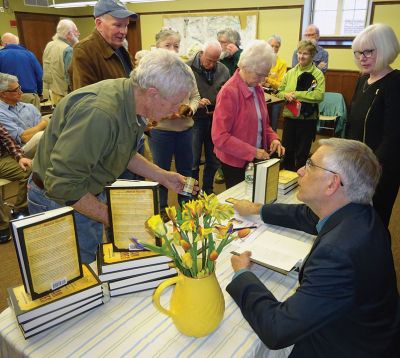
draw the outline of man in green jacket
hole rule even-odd
[[[55,109],[52,119],[39,144],[34,161],[33,172],[28,188],[29,210],[31,214],[45,211],[67,205],[72,206],[76,211],[75,215],[82,262],[87,263],[94,261],[97,246],[102,240],[103,225],[109,226],[108,211],[103,192],[104,187],[114,182],[125,169],[155,181],[176,192],[182,191],[185,178],[180,174],[163,170],[147,160],[137,152],[137,144],[142,136],[145,125],[142,117],[158,121],[177,112],[180,104],[191,90],[194,84],[193,78],[187,67],[175,54],[165,50],[160,49],[142,59],[139,66],[133,71],[129,79],[114,79],[100,82],[73,92],[64,98]]]

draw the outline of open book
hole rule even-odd
[[[276,201],[278,193],[278,185],[279,173],[280,159],[275,158],[255,163],[254,166],[254,180],[252,200],[254,202],[264,204],[268,204]]]
[[[246,251],[252,251],[251,261],[284,274],[288,274],[293,269],[300,266],[310,251],[312,244],[304,242],[279,234],[267,230],[265,231],[251,242],[244,242],[236,247],[232,253],[235,254],[240,254]]]
[[[144,250],[141,246],[140,242],[147,242],[154,245],[156,240],[153,234],[146,230],[145,223],[151,216],[159,213],[158,194],[158,190],[159,184],[155,182],[145,181],[118,180],[111,185],[106,187],[111,231],[111,239],[115,251],[127,251]]]

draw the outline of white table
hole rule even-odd
[[[152,290],[109,299],[104,305],[27,340],[23,338],[10,307],[0,313],[0,357],[36,357],[40,358],[71,357],[193,357],[287,357],[291,348],[274,351],[269,350],[260,340],[253,331],[230,296],[226,293],[225,288],[232,278],[233,272],[230,263],[230,249],[226,248],[218,259],[217,272],[218,280],[224,293],[226,307],[223,321],[214,333],[204,338],[195,338],[187,337],[178,332],[170,318],[157,311],[152,302]],[[253,270],[279,300],[283,300],[292,294],[297,284],[297,276],[292,274],[285,276],[254,264]],[[261,232],[267,228],[304,241],[314,239],[311,235],[279,227],[262,224],[256,231]],[[219,195],[221,201],[229,197],[244,197],[244,182],[236,186]],[[279,199],[280,202],[297,202],[293,193]],[[170,290],[163,294],[162,303],[167,306]],[[255,221],[260,219],[254,216]]]

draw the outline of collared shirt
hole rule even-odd
[[[23,156],[22,152],[21,147],[17,144],[15,142],[5,128],[5,127],[0,124],[0,156],[2,157],[8,154],[12,156],[17,161],[19,161]]]
[[[38,109],[34,105],[30,104],[19,102],[14,106],[9,105],[6,103],[0,100],[0,122],[6,129],[11,136],[16,142],[17,144],[22,145],[21,136],[24,131],[35,126],[39,123],[41,119],[41,115]]]

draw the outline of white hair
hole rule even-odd
[[[18,82],[18,78],[16,76],[4,73],[0,73],[0,91],[5,91],[9,89],[10,82],[11,83]]]
[[[68,34],[76,28],[76,26],[74,22],[72,20],[68,19],[63,19],[59,21],[56,30],[56,32],[59,38],[64,39],[66,39]]]
[[[189,67],[180,59],[176,53],[163,49],[154,49],[149,55],[145,55],[140,61],[138,66],[132,71],[130,76],[133,86],[143,89],[147,89],[151,87],[158,89],[158,90],[163,97],[167,98],[175,96],[183,92],[190,92],[195,84]]]
[[[246,70],[252,72],[257,72],[259,68],[263,68],[267,67],[270,68],[275,65],[276,61],[276,55],[270,45],[266,41],[262,40],[255,40],[247,47],[243,51],[240,56],[238,63],[238,68]]]

